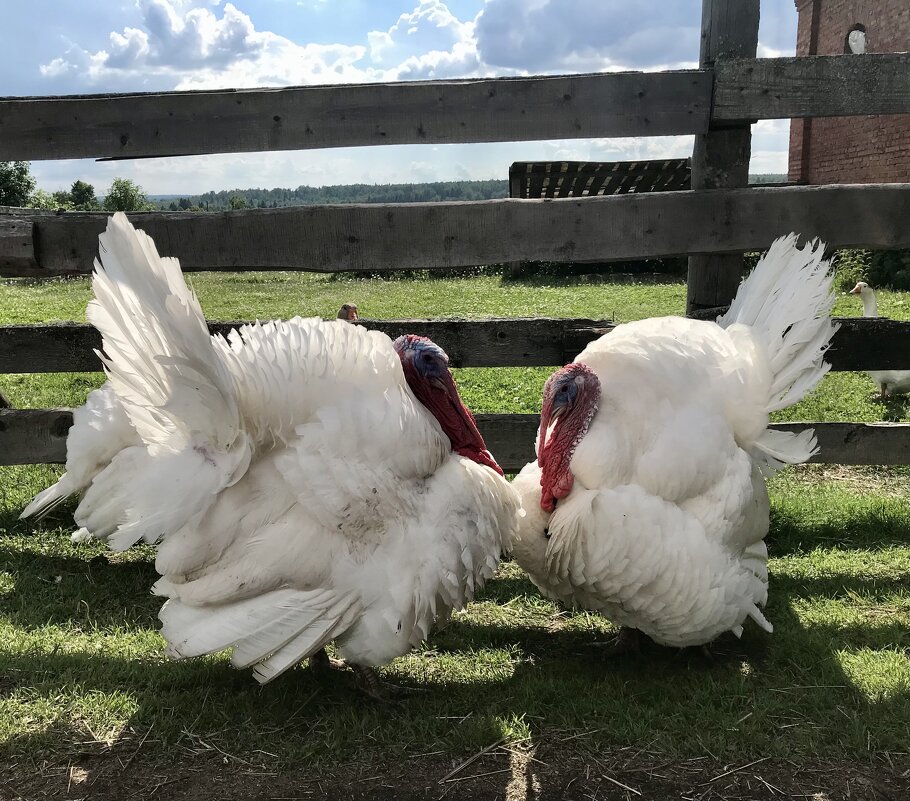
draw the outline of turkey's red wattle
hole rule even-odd
[[[411,360],[403,359],[402,364],[406,380],[417,399],[431,412],[450,441],[454,452],[496,471],[499,475],[503,475],[503,471],[488,450],[471,413],[462,403],[453,379],[450,373],[431,379],[421,376],[415,368]]]
[[[573,487],[574,477],[570,468],[575,449],[584,436],[597,409],[601,392],[599,380],[590,368],[580,363],[572,363],[550,377],[545,388],[537,449],[538,463],[541,468],[541,509],[552,514],[555,509],[557,501],[567,496]],[[556,400],[557,386],[564,392],[566,381],[573,381],[577,391],[571,404],[563,402],[557,407]]]

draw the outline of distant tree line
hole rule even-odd
[[[177,200],[158,200],[159,207],[165,210],[194,210],[217,211],[247,208],[274,208],[305,205],[364,203],[391,203],[481,200],[508,197],[508,182],[504,180],[484,180],[480,181],[454,181],[412,184],[387,184],[383,185],[357,184],[315,187],[301,186],[295,188],[255,189],[234,189],[182,197]]]

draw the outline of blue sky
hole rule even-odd
[[[695,67],[698,55],[700,0],[233,0],[35,0],[5,3],[0,42],[0,94],[9,96],[316,84]],[[683,156],[691,154],[691,136],[435,146],[403,146],[194,157],[99,163],[88,160],[32,163],[39,185],[51,191],[69,186],[77,177],[93,183],[102,195],[114,176],[134,178],[150,193],[198,193],[209,189],[496,178],[505,178],[513,160],[558,159],[603,160]],[[793,0],[762,0],[759,56],[792,55],[795,46],[796,14]],[[752,172],[786,172],[787,121],[766,121],[753,126]]]

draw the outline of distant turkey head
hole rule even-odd
[[[541,485],[541,508],[547,512],[554,512],[557,501],[567,496],[572,489],[574,478],[569,466],[576,448],[584,436],[597,409],[601,394],[600,380],[590,368],[580,363],[573,363],[554,373],[545,384],[537,450],[538,464],[542,468]]]
[[[480,464],[489,467],[503,476],[503,472],[488,450],[471,413],[462,403],[448,365],[448,358],[444,351],[428,338],[414,335],[404,335],[394,341],[394,347],[399,356],[407,383],[416,397],[436,419],[451,442],[453,451]]]
[[[356,303],[349,302],[342,305],[337,315],[337,319],[342,319],[348,321],[354,321],[358,320],[358,308]]]

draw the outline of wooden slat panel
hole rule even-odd
[[[516,318],[469,321],[445,320],[360,320],[361,324],[386,333],[394,338],[408,332],[428,336],[445,350],[453,367],[559,366],[568,362],[590,341],[612,329],[612,322],[581,319]],[[101,337],[91,325],[69,323],[65,324],[0,326],[0,373],[30,373],[97,371],[102,368],[94,350],[101,347]],[[241,322],[209,322],[210,332],[225,334]]]
[[[716,121],[906,113],[910,113],[910,54],[867,54],[860,55],[808,56],[767,59],[718,59],[714,66],[716,78],[712,120]]]
[[[881,465],[910,463],[910,423],[789,423],[771,425],[773,429],[797,431],[814,426],[822,450],[812,461],[818,463],[866,465],[873,464]],[[65,461],[65,440],[72,418],[68,409],[32,409],[24,410],[0,409],[0,465],[58,463]],[[533,445],[539,420],[537,415],[515,415],[479,414],[476,420],[490,450],[506,472],[515,472],[533,458]]]
[[[318,206],[211,213],[158,213],[130,215],[137,225],[154,237],[163,255],[179,257],[185,270],[299,269],[315,271],[440,268],[530,260],[551,261],[602,261],[766,249],[774,238],[794,230],[824,239],[831,247],[910,247],[910,184],[867,184],[644,193],[620,196],[540,201],[509,199],[471,202]],[[35,223],[35,254],[41,268],[0,267],[0,276],[89,273],[107,215],[76,213],[48,216],[21,214]]]
[[[611,171],[608,163],[598,165],[595,171],[593,180],[587,189],[587,193],[588,197],[600,195],[605,181],[610,177]]]
[[[491,319],[472,321],[436,320],[360,320],[370,328],[383,331],[393,338],[406,333],[414,333],[430,337],[448,353],[452,367],[497,367],[558,366],[569,362],[591,341],[612,330],[613,324],[608,321],[536,318],[532,319]],[[102,368],[93,350],[101,347],[100,335],[88,324],[65,324],[0,326],[0,374],[97,371]],[[883,319],[839,318],[840,326],[827,357],[834,371],[881,369],[910,369],[910,322]],[[209,322],[210,331],[225,334],[240,322]]]
[[[563,139],[611,136],[683,134],[705,131],[710,107],[711,74],[692,70],[658,73],[614,73],[544,77],[298,87],[267,89],[0,99],[0,160],[31,160],[100,157],[122,158],[415,143],[422,144]]]
[[[575,182],[579,177],[579,168],[577,164],[567,163],[562,171],[562,179],[559,186],[557,196],[561,198],[571,197],[575,196],[574,187]]]

